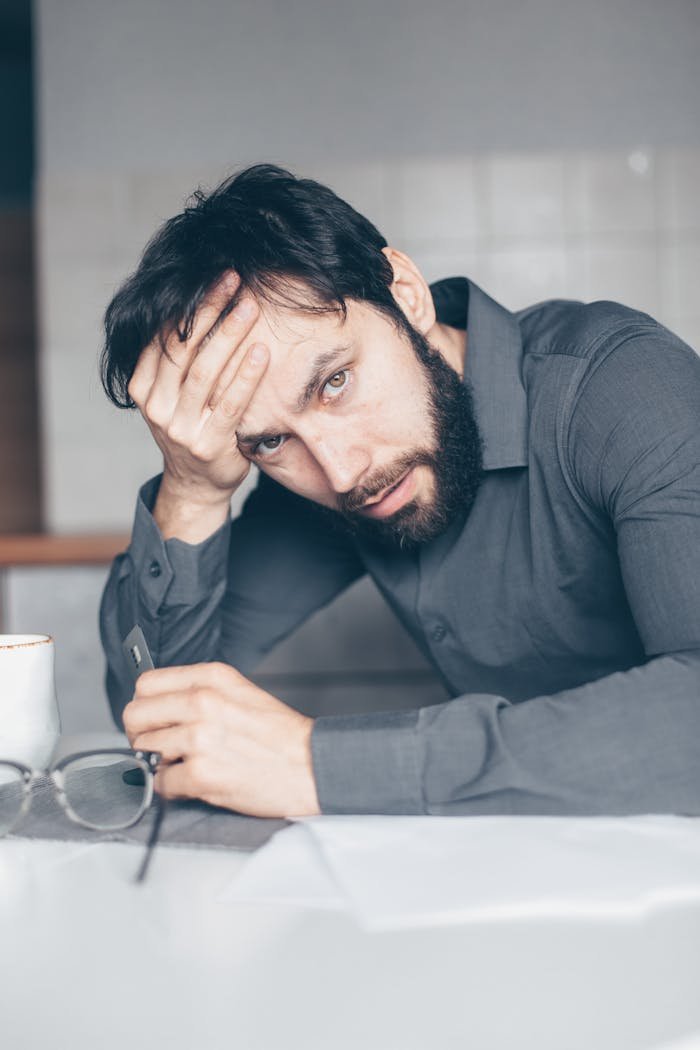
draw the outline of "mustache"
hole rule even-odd
[[[389,466],[378,470],[362,485],[357,486],[348,492],[339,494],[337,498],[337,509],[346,516],[351,516],[361,510],[364,505],[368,500],[376,498],[380,493],[393,487],[414,467],[420,464],[435,468],[435,458],[433,454],[424,450],[416,450],[405,454]]]

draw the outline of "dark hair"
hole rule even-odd
[[[232,176],[209,194],[197,190],[183,212],[167,221],[148,243],[137,269],[114,296],[105,314],[105,343],[101,358],[102,383],[108,396],[118,407],[133,407],[127,388],[141,350],[158,335],[165,349],[165,338],[175,330],[183,341],[191,335],[195,313],[205,294],[227,270],[235,270],[241,280],[240,290],[247,287],[258,298],[295,308],[319,312],[339,311],[346,316],[346,299],[362,300],[377,307],[405,331],[407,321],[391,295],[392,269],[382,250],[388,243],[371,223],[327,187],[270,164],[260,164]]]

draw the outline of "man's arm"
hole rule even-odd
[[[323,812],[465,813],[610,813],[669,812],[700,814],[700,359],[660,330],[649,330],[601,358],[582,392],[569,428],[570,477],[580,497],[614,523],[626,594],[649,660],[646,664],[558,694],[513,703],[495,695],[469,695],[417,711],[316,720],[312,737],[312,755],[319,802]]]
[[[140,494],[130,549],[115,561],[101,604],[101,635],[108,661],[107,690],[116,722],[132,694],[132,683],[120,644],[135,622],[140,624],[158,667],[219,659],[249,670],[264,652],[362,572],[357,556],[345,538],[324,527],[319,512],[272,484],[263,484],[249,500],[241,519],[230,525],[230,499],[247,475],[251,464],[237,446],[237,427],[266,370],[269,350],[261,343],[245,344],[260,309],[250,294],[245,291],[232,308],[240,281],[230,272],[205,296],[188,337],[177,330],[159,334],[141,353],[128,388],[163,455],[163,476],[146,485]]]
[[[257,487],[247,500],[241,515],[200,544],[189,544],[174,538],[165,541],[150,512],[156,498],[159,478],[145,484],[139,496],[130,549],[115,560],[101,603],[100,626],[107,662],[107,689],[115,720],[120,724],[122,710],[133,694],[133,681],[121,648],[122,641],[135,622],[142,626],[157,668],[221,660],[248,674],[269,650],[316,610],[329,602],[365,571],[352,545],[341,531],[334,530],[321,510],[261,475]]]
[[[700,815],[700,652],[665,657],[576,689],[515,704],[494,695],[468,695],[422,710],[375,715],[316,719],[312,737],[313,768],[321,810],[325,813],[358,812],[456,814],[621,814],[664,812]]]

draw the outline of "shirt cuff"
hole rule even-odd
[[[139,585],[141,599],[150,615],[155,617],[167,600],[168,605],[194,605],[208,597],[216,586],[220,585],[228,554],[230,531],[230,519],[202,543],[192,545],[175,538],[165,541],[152,515],[161,479],[159,475],[144,484],[139,492],[129,553]]]
[[[412,710],[363,715],[320,717],[315,720],[311,741],[313,767],[321,812],[325,814],[354,813],[420,814],[426,812],[423,799],[418,724],[419,712]]]

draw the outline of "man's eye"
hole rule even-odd
[[[332,375],[325,383],[323,389],[324,394],[332,398],[342,391],[348,383],[349,374],[347,369],[342,369]]]
[[[264,439],[258,443],[254,450],[255,454],[264,457],[272,454],[281,448],[286,439],[284,435],[277,435]]]

